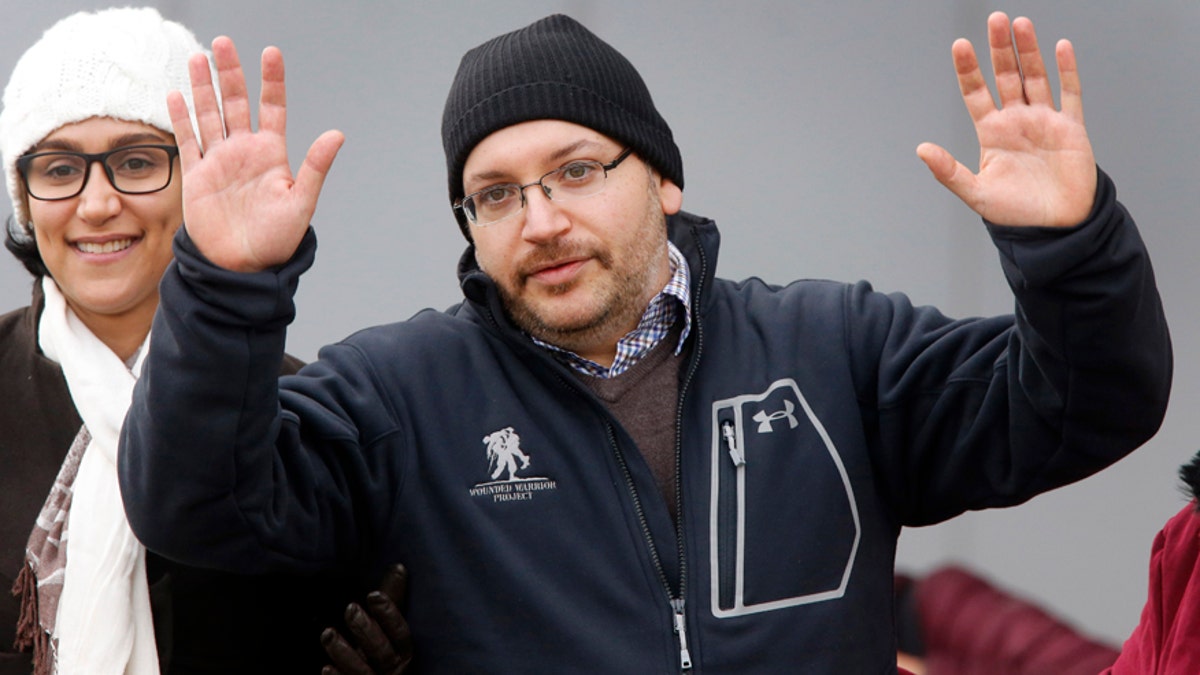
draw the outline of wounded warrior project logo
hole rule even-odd
[[[522,501],[531,501],[537,492],[557,489],[555,481],[549,478],[540,476],[523,476],[518,474],[531,468],[532,458],[520,447],[520,437],[512,427],[506,427],[484,437],[482,441],[485,447],[485,456],[487,463],[487,471],[491,480],[474,485],[470,490],[471,497],[490,497],[493,502]]]

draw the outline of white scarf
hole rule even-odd
[[[82,323],[68,306],[58,287],[48,276],[43,278],[45,306],[39,325],[39,343],[46,356],[61,364],[73,402],[92,438],[82,458],[75,482],[68,520],[65,576],[55,624],[57,672],[63,675],[157,675],[159,670],[145,565],[145,551],[128,524],[120,494],[116,464],[119,435],[150,338],[142,345],[132,371]]]

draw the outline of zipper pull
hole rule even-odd
[[[680,649],[681,669],[686,671],[692,669],[692,663],[689,650],[687,644],[686,623],[686,619],[684,615],[684,599],[671,599],[671,604],[674,611],[674,631],[679,637]]]
[[[722,429],[722,434],[728,446],[728,451],[730,456],[736,467],[744,466],[746,462],[744,455],[737,446],[736,441],[736,434],[733,422],[726,420],[721,423]]]

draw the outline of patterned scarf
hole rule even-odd
[[[17,627],[17,638],[15,646],[19,649],[34,648],[34,675],[50,675],[53,669],[53,658],[49,636],[53,634],[66,561],[67,514],[70,509],[73,485],[83,453],[92,439],[85,426],[81,427],[70,448],[57,476],[47,499],[38,516],[26,547],[26,561],[14,584],[13,593],[21,599],[21,609]]]
[[[84,421],[35,525],[27,549],[27,562],[14,587],[23,596],[17,646],[33,645],[37,674],[157,675],[159,671],[145,568],[145,550],[133,535],[125,516],[115,467],[119,433],[146,350],[144,344],[132,370],[87,329],[67,305],[57,285],[48,277],[44,278],[45,307],[39,326],[39,344],[47,357],[61,364],[74,405]]]

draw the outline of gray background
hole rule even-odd
[[[1199,313],[1194,266],[1200,146],[1195,132],[1200,5],[1191,0],[1132,3],[1113,0],[1012,1],[1001,7],[972,0],[889,3],[849,0],[746,2],[551,1],[418,3],[218,0],[154,2],[166,16],[189,25],[205,45],[222,32],[234,38],[253,77],[261,48],[278,44],[287,59],[293,166],[320,131],[337,127],[348,137],[327,182],[315,220],[321,243],[316,265],[302,282],[289,350],[303,359],[359,327],[406,318],[423,307],[444,308],[460,298],[453,269],[464,244],[448,208],[439,131],[442,102],[461,54],[470,46],[559,10],[573,15],[628,56],[642,72],[683,153],[686,172],[685,209],[716,218],[725,236],[718,272],[727,277],[869,279],[881,290],[898,290],[956,316],[1009,313],[1012,302],[988,239],[976,216],[932,179],[913,151],[920,141],[937,141],[974,168],[978,148],[955,81],[948,47],[960,35],[985,48],[985,18],[993,8],[1033,17],[1045,55],[1060,36],[1073,39],[1079,59],[1088,127],[1100,165],[1117,181],[1120,199],[1135,214],[1153,256],[1176,344],[1176,375],[1170,410],[1162,431],[1142,449],[1102,474],[1014,509],[970,514],[941,525],[904,533],[898,565],[919,572],[951,559],[974,567],[1095,635],[1120,643],[1136,623],[1145,597],[1148,553],[1155,532],[1183,503],[1175,471],[1197,448],[1200,353],[1192,344]],[[18,57],[55,19],[106,2],[9,2],[0,25],[0,76],[6,79]],[[14,261],[0,265],[0,312],[28,303],[30,279]]]

